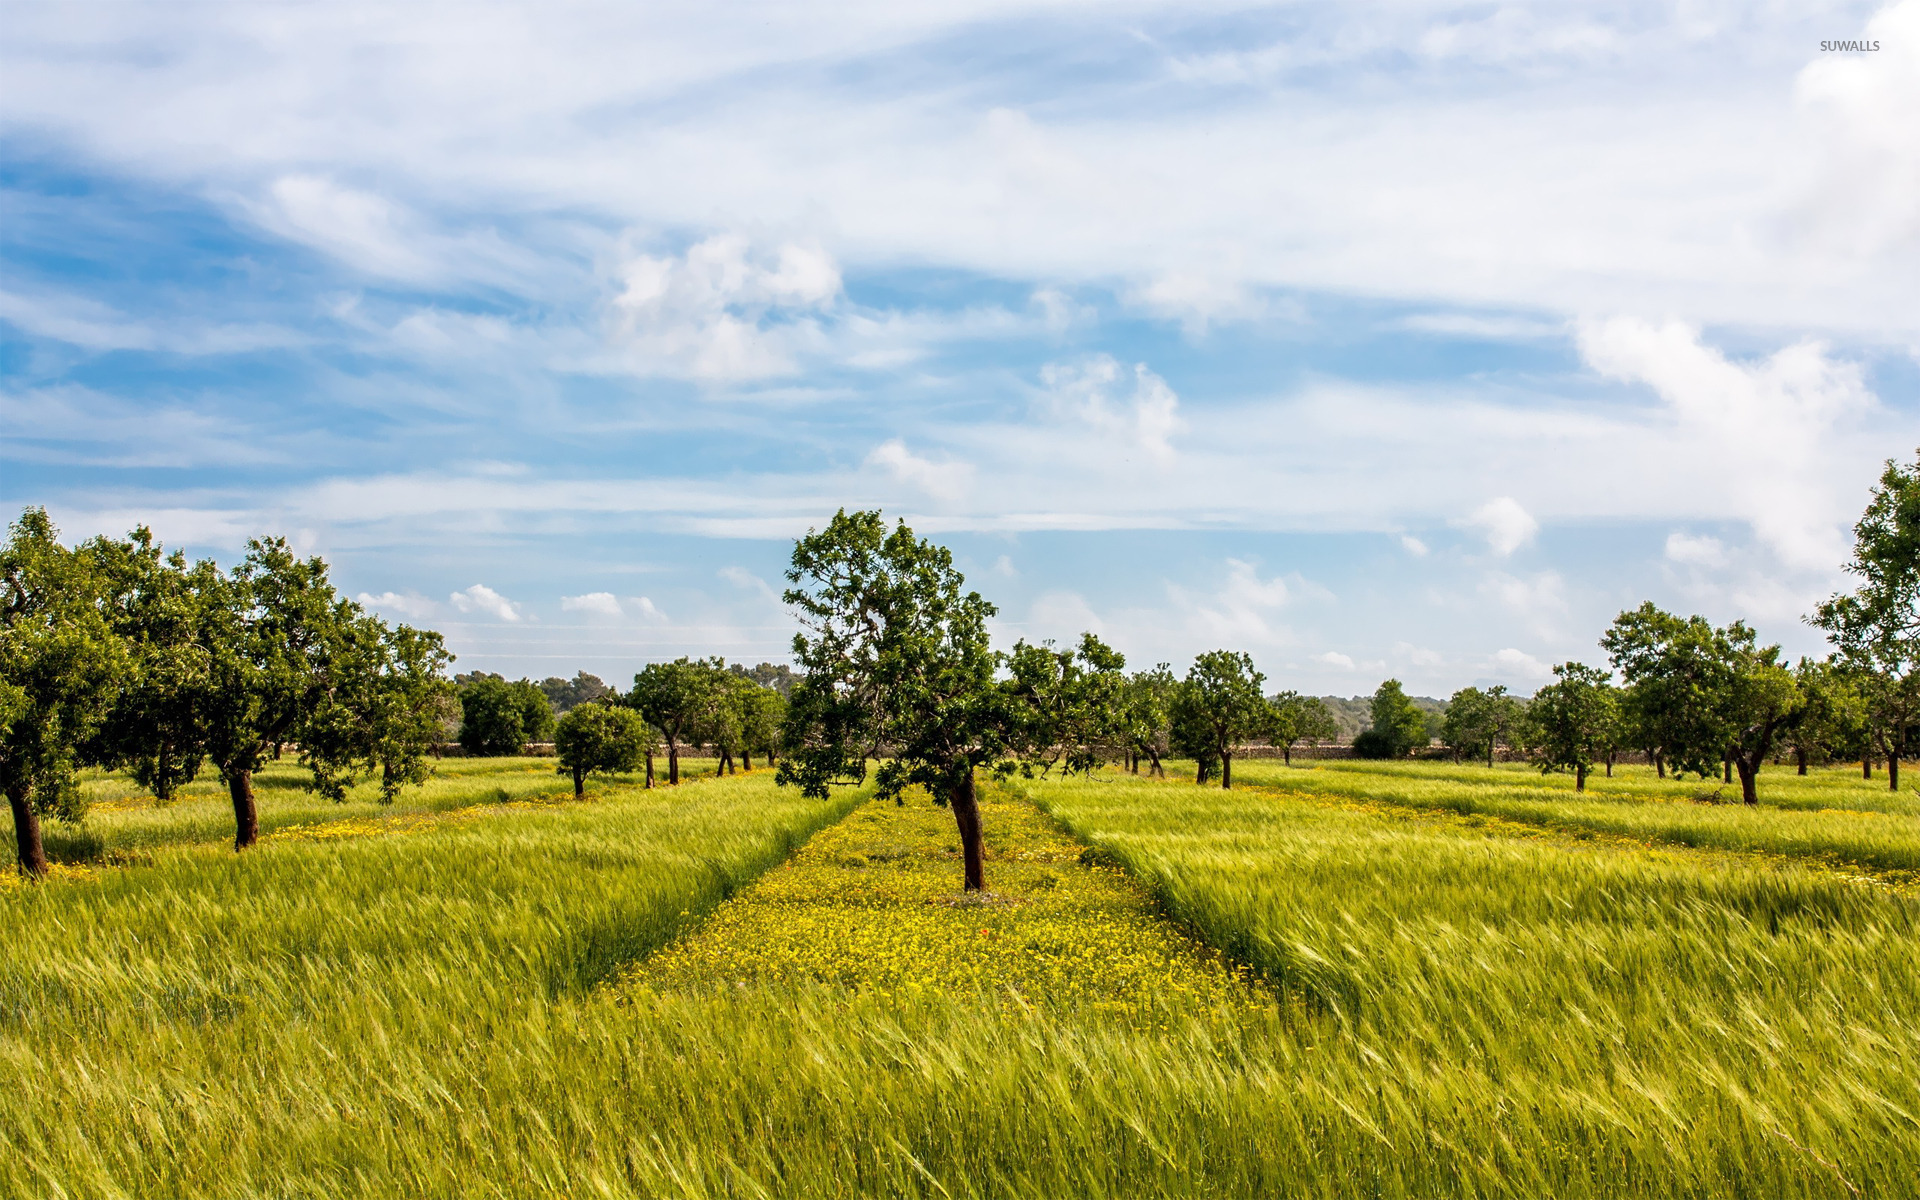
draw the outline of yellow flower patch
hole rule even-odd
[[[679,993],[789,985],[825,985],[904,1002],[941,996],[991,994],[1007,1007],[1028,1004],[1151,1018],[1172,1006],[1252,1010],[1273,1001],[1207,947],[1182,936],[1158,916],[1143,888],[1117,868],[1083,863],[1083,848],[1058,831],[1025,798],[1002,789],[983,788],[987,893],[962,894],[959,845],[951,814],[916,794],[903,805],[872,801],[812,839],[794,858],[724,904],[696,931],[629,970],[621,984],[632,993]]]

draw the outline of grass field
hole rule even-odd
[[[649,791],[614,782],[578,805],[542,763],[459,761],[434,788],[389,809],[262,789],[264,843],[240,856],[226,848],[217,795],[155,811],[127,795],[89,822],[102,850],[46,885],[0,889],[0,1147],[0,1196],[1364,1196],[1901,1197],[1920,1176],[1920,904],[1905,881],[1783,846],[1778,819],[1847,848],[1854,824],[1915,819],[1862,806],[1708,807],[1623,778],[1586,799],[1517,769],[1487,780],[1444,765],[1237,770],[1287,784],[1219,790],[1115,775],[984,788],[990,897],[963,903],[950,820],[930,806],[804,802],[762,772]],[[1672,811],[1713,817],[1726,847],[1603,829],[1591,806],[1631,815]]]

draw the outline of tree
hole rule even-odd
[[[1843,664],[1855,673],[1874,741],[1887,759],[1890,789],[1899,790],[1899,759],[1906,751],[1909,731],[1920,722],[1920,455],[1911,468],[1888,460],[1861,519],[1856,523],[1854,556],[1845,569],[1861,581],[1852,594],[1837,594],[1819,607],[1810,622],[1825,631]]]
[[[717,687],[716,678],[724,672],[722,659],[692,660],[684,656],[672,662],[648,664],[636,677],[626,702],[663,733],[667,744],[670,785],[679,783],[679,751],[682,744],[699,733],[701,723],[709,713]]]
[[[705,710],[697,726],[696,737],[714,746],[718,761],[716,772],[732,774],[735,770],[734,754],[745,755],[751,693],[764,690],[748,677],[722,670],[715,670],[710,681]]]
[[[555,717],[544,691],[527,679],[509,683],[498,675],[471,676],[458,695],[463,717],[458,739],[469,754],[480,756],[508,756],[522,754],[526,744],[547,741],[553,735]]]
[[[1195,685],[1187,680],[1176,681],[1170,700],[1167,742],[1170,754],[1195,760],[1195,785],[1204,785],[1219,775],[1220,761],[1214,732],[1207,718],[1203,699]]]
[[[84,812],[84,801],[74,777],[84,749],[107,718],[126,663],[126,649],[102,611],[100,581],[85,558],[63,547],[44,509],[29,508],[12,527],[0,555],[0,746],[0,791],[5,791],[14,821],[18,869],[32,877],[44,876],[48,868],[40,824],[43,815],[77,821]]]
[[[1088,632],[1074,650],[1057,650],[1050,641],[1035,646],[1019,641],[1007,661],[1010,678],[1006,683],[1021,723],[1016,739],[1026,760],[1040,765],[1042,777],[1063,758],[1065,772],[1090,772],[1107,758],[1108,750],[1125,739],[1126,723],[1124,657]]]
[[[246,559],[228,576],[209,612],[210,683],[203,708],[208,755],[227,784],[235,815],[237,850],[256,843],[259,825],[251,778],[256,770],[319,704],[343,663],[343,632],[358,613],[357,606],[336,596],[323,559],[296,559],[283,538],[250,540]]]
[[[867,753],[877,745],[892,755],[877,769],[877,796],[898,799],[905,787],[918,784],[953,812],[962,850],[965,890],[984,888],[983,845],[974,771],[1000,763],[1013,747],[1016,720],[1009,692],[994,681],[1001,658],[991,650],[985,621],[997,611],[976,592],[965,591],[950,551],[919,538],[901,521],[889,532],[879,511],[839,512],[822,531],[810,532],[795,543],[784,600],[798,611],[803,631],[794,637],[794,659],[806,675],[792,690],[778,780],[822,799],[833,785],[865,778]]]
[[[1757,805],[1757,777],[1780,732],[1800,719],[1804,697],[1795,674],[1780,661],[1780,646],[1757,647],[1755,633],[1738,620],[1720,633],[1731,667],[1731,685],[1725,699],[1727,723],[1732,733],[1728,751],[1741,783],[1744,803]]]
[[[1863,703],[1849,672],[1830,661],[1802,657],[1793,672],[1802,698],[1798,718],[1783,731],[1783,743],[1794,752],[1798,774],[1807,775],[1810,762],[1852,756],[1864,749],[1869,733],[1869,724]]]
[[[222,580],[216,564],[206,560],[189,567],[182,553],[166,555],[146,527],[138,527],[124,541],[100,537],[83,544],[78,551],[89,560],[104,592],[105,612],[114,632],[127,646],[128,660],[110,711],[98,733],[91,755],[104,766],[129,768],[134,779],[163,803],[171,802],[179,787],[194,780],[206,756],[206,733],[202,713],[211,684],[210,609],[222,594]]]
[[[653,732],[644,719],[632,710],[597,700],[573,706],[559,718],[554,736],[561,774],[571,774],[576,799],[584,797],[586,777],[594,773],[617,773],[633,771],[641,766],[652,748]]]
[[[597,677],[581,669],[572,680],[555,677],[544,679],[537,685],[548,700],[556,715],[562,715],[579,704],[605,700],[614,694],[614,689]]]
[[[1508,694],[1505,685],[1494,685],[1483,691],[1476,687],[1464,688],[1454,694],[1447,703],[1440,734],[1441,741],[1455,752],[1456,761],[1465,756],[1484,758],[1489,768],[1493,765],[1496,751],[1501,744],[1511,745],[1517,734],[1522,716],[1520,702]]]
[[[1198,655],[1186,679],[1189,716],[1201,730],[1207,746],[1220,763],[1222,789],[1230,788],[1232,754],[1239,744],[1266,731],[1270,713],[1262,693],[1265,676],[1256,670],[1249,654],[1218,650]]]
[[[1527,739],[1542,773],[1569,770],[1575,774],[1576,791],[1584,791],[1586,777],[1594,764],[1612,751],[1618,715],[1617,696],[1605,672],[1573,661],[1554,668],[1556,681],[1538,690],[1528,710],[1529,735]]]
[[[1406,756],[1414,747],[1426,745],[1429,739],[1426,716],[1405,694],[1400,681],[1389,678],[1378,687],[1370,702],[1370,726],[1354,739],[1354,750],[1358,756],[1368,758],[1398,758]]]
[[[1289,690],[1268,698],[1270,712],[1268,734],[1270,743],[1282,749],[1284,762],[1291,766],[1291,749],[1300,741],[1316,742],[1336,736],[1337,728],[1332,714],[1319,698],[1302,696],[1297,692]]]
[[[742,676],[776,693],[785,701],[797,681],[797,677],[789,665],[763,662],[749,669],[742,664],[731,664],[726,668],[730,673]]]
[[[775,763],[787,706],[786,695],[771,684],[761,684],[743,692],[743,731],[742,746],[743,762],[748,770],[752,769],[750,755],[756,752],[763,754],[770,766]]]
[[[1137,774],[1139,756],[1144,755],[1150,760],[1150,775],[1165,776],[1160,757],[1169,752],[1174,703],[1180,684],[1165,662],[1148,671],[1137,672],[1128,678],[1123,701],[1123,735],[1128,745],[1131,769]]]
[[[445,651],[441,635],[404,626],[390,628],[376,618],[362,614],[350,625],[345,640],[351,647],[332,674],[331,685],[299,730],[303,758],[314,771],[319,791],[341,801],[356,769],[378,770],[382,803],[391,803],[405,785],[424,782],[431,774],[426,760],[452,701],[452,686],[443,675],[454,656]],[[510,706],[519,711],[525,709],[525,694],[506,684]]]

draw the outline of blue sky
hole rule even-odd
[[[953,546],[970,580],[1001,607],[1002,641],[1100,631],[1141,666],[1223,646],[1251,651],[1275,685],[1351,695],[1392,674],[1423,694],[1489,681],[1531,690],[1552,662],[1585,657],[1611,615],[1642,600],[1755,624],[1795,654],[1819,649],[1798,618],[1831,590],[1878,463],[1920,443],[1920,4],[883,5],[0,5],[0,501],[46,505],[71,537],[150,524],[167,543],[231,561],[249,536],[277,532],[330,560],[344,589],[389,616],[444,629],[463,669],[626,678],[645,660],[691,652],[782,659],[793,628],[776,597],[791,538],[843,506],[879,506]],[[1879,52],[1823,54],[1821,40],[1864,38]]]

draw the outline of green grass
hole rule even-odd
[[[1920,876],[1920,802],[1860,779],[1857,768],[1825,768],[1800,779],[1788,771],[1762,774],[1761,804],[1751,808],[1738,802],[1738,785],[1729,792],[1718,782],[1658,780],[1648,767],[1619,767],[1615,778],[1590,777],[1586,794],[1576,793],[1569,775],[1545,775],[1520,763],[1492,768],[1434,763],[1303,762],[1290,768],[1275,760],[1251,760],[1235,767],[1236,784],[1270,787],[1300,795],[1330,795],[1467,814],[1479,814],[1570,830],[1581,829],[1628,838],[1715,849],[1803,857],[1907,880]],[[1721,802],[1702,802],[1716,787],[1722,788]]]
[[[843,823],[771,878],[759,875],[858,801],[805,802],[763,772],[666,790],[607,787],[591,802],[357,811],[235,854],[216,836],[151,843],[146,865],[70,869],[48,884],[0,890],[0,1195],[83,1197],[1037,1196],[1628,1197],[1902,1197],[1919,1174],[1920,913],[1911,897],[1783,859],[1661,845],[1366,798],[1366,774],[1350,773],[1351,794],[1318,799],[1103,778],[1026,785],[1089,849],[1084,858],[993,793],[987,881],[1016,899],[1061,890],[1069,901],[961,921],[941,901],[945,813],[918,810]],[[1220,1003],[1116,964],[1136,945],[1178,946],[1180,925],[1263,972],[1274,988],[1264,1004]],[[1007,955],[1051,954],[1098,986],[1058,991],[1084,997],[1125,976],[1126,1005],[1051,1001],[1028,964],[980,956],[981,928],[1003,928]],[[904,977],[868,946],[898,942],[943,958],[918,994],[874,985]],[[1124,865],[1179,925],[1155,930],[1137,893],[1104,869]],[[1090,912],[1126,915],[1073,932],[1083,888]],[[1405,789],[1401,775],[1374,774],[1375,790]]]
[[[260,833],[327,822],[387,817],[407,813],[442,812],[474,806],[571,793],[571,780],[558,774],[554,758],[506,758],[447,758],[435,763],[434,775],[423,785],[406,787],[392,804],[381,804],[376,782],[363,782],[350,790],[344,803],[331,801],[311,790],[312,773],[291,760],[272,764],[254,776]],[[210,768],[165,806],[121,774],[88,771],[81,785],[92,807],[81,824],[50,823],[44,828],[48,855],[57,862],[125,861],[171,845],[232,843],[234,813],[224,784]],[[682,759],[682,778],[697,778],[712,774],[714,760]],[[643,775],[595,777],[593,787],[642,783]],[[665,779],[664,758],[658,765],[659,779]]]

